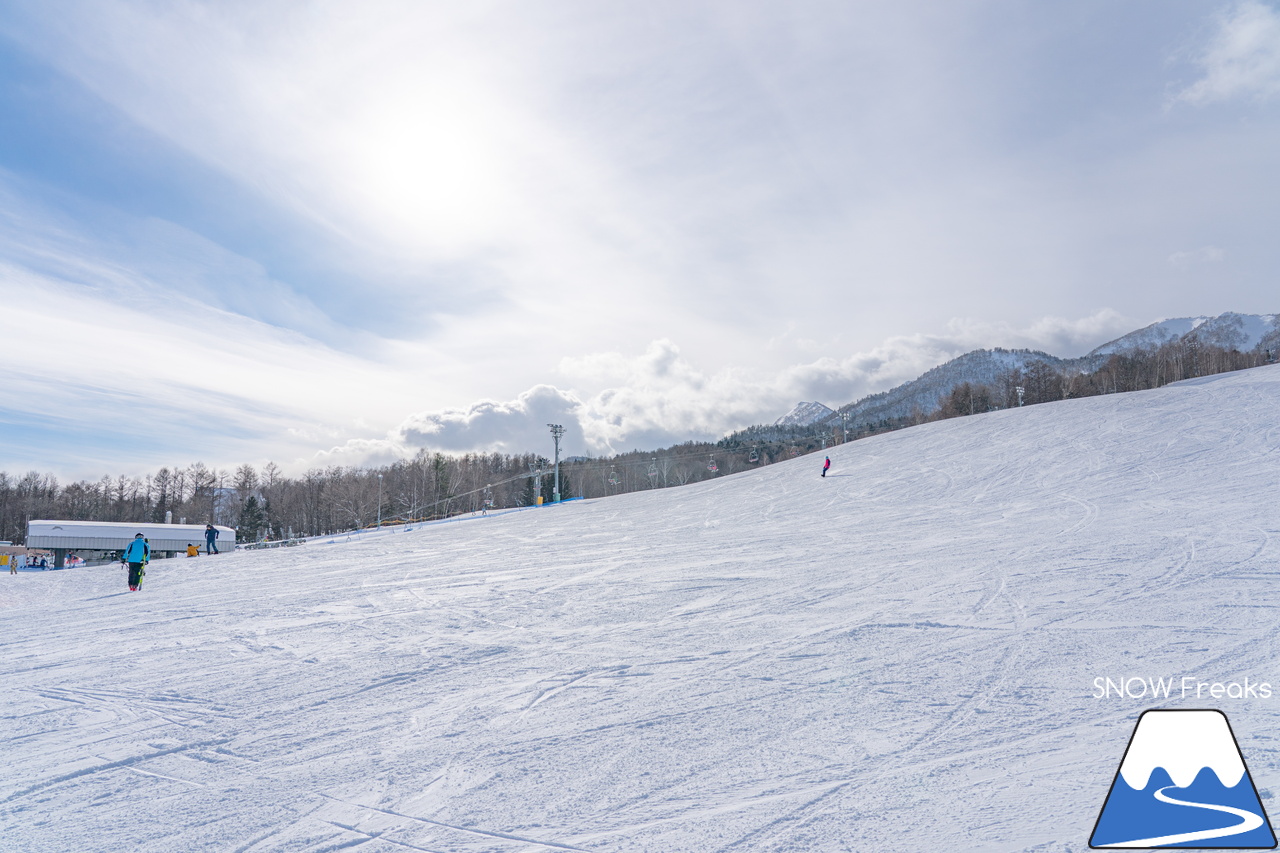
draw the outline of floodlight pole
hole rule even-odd
[[[215,526],[219,520],[218,511],[218,497],[222,487],[223,477],[219,474],[212,490],[211,503],[211,514]]]
[[[382,494],[382,490],[383,474],[379,473],[378,476],[378,498],[377,521],[377,526],[379,530],[381,526]]]
[[[1022,408],[1023,404],[1025,390],[1023,386],[1016,386],[1016,391],[1018,399],[1018,406]]]
[[[553,493],[552,502],[556,503],[560,502],[559,476],[559,465],[560,439],[564,435],[565,429],[562,425],[554,424],[547,424],[550,428],[554,441],[555,448],[554,455],[554,472]]]

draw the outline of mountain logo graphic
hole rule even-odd
[[[1226,716],[1218,710],[1148,710],[1140,716],[1091,836],[1091,849],[1138,848],[1274,849],[1278,844]]]

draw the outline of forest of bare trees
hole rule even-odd
[[[469,454],[454,456],[423,450],[411,459],[378,468],[336,467],[312,469],[297,477],[284,476],[276,465],[219,470],[198,462],[184,468],[164,468],[142,477],[105,476],[99,480],[61,484],[54,476],[33,471],[17,477],[0,471],[0,539],[21,543],[31,519],[91,520],[133,522],[217,523],[237,528],[239,542],[321,535],[395,521],[433,519],[493,509],[530,506],[551,499],[553,487],[552,463],[538,455]],[[628,492],[680,486],[781,461],[851,440],[928,421],[975,414],[1018,405],[1018,387],[1025,405],[1097,395],[1150,389],[1184,379],[1252,367],[1275,360],[1270,352],[1241,353],[1190,339],[1153,350],[1114,355],[1093,372],[1061,370],[1043,361],[1003,375],[992,385],[964,383],[954,388],[936,411],[844,428],[837,418],[809,427],[758,426],[736,432],[715,443],[691,442],[656,451],[622,453],[607,459],[571,458],[560,463],[560,498],[601,497]]]

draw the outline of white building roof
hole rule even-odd
[[[71,550],[122,550],[139,532],[148,539],[151,551],[181,551],[191,544],[204,546],[205,525],[145,524],[112,522],[33,520],[28,523],[26,546],[30,548],[63,548]],[[235,541],[235,529],[223,526],[214,526],[219,532],[218,544],[233,548]]]

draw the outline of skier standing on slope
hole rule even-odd
[[[219,553],[216,544],[216,540],[219,535],[219,531],[215,529],[212,524],[207,524],[205,533],[206,545],[206,554],[210,555]]]
[[[829,457],[830,456],[826,456],[821,475],[824,479],[831,465],[831,461]]]
[[[128,582],[130,591],[137,591],[140,587],[144,564],[149,560],[149,546],[144,539],[143,534],[138,533],[133,541],[127,546],[121,560],[129,566]]]

